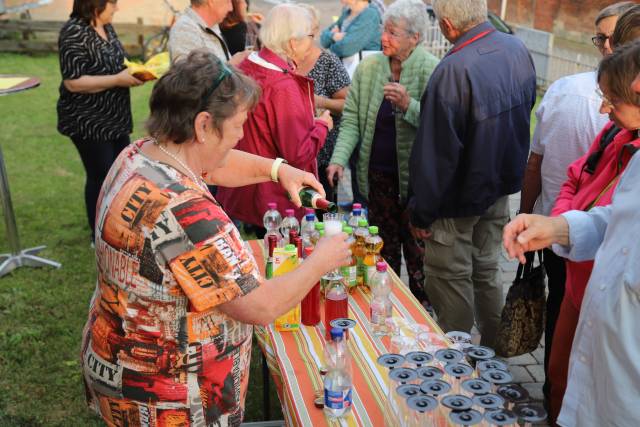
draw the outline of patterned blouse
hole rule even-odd
[[[314,80],[314,91],[315,95],[331,98],[338,91],[350,85],[350,78],[340,59],[334,54],[328,51],[323,50],[312,70],[308,73],[308,77]],[[332,115],[334,126],[332,130],[328,133],[325,144],[320,151],[318,157],[318,164],[319,170],[323,170],[328,165],[335,146],[339,130],[340,116]]]
[[[89,406],[100,414],[108,425],[146,425],[153,426],[194,425],[237,426],[242,422],[251,352],[252,326],[237,321],[227,316],[216,307],[221,304],[247,294],[257,287],[261,278],[255,260],[245,247],[237,229],[211,195],[173,168],[148,158],[139,149],[150,140],[140,140],[123,150],[107,177],[97,206],[96,251],[98,278],[83,336],[82,351],[82,367]]]
[[[57,106],[58,118],[58,131],[64,135],[86,141],[109,142],[130,134],[132,130],[132,120],[129,88],[118,87],[91,94],[69,92],[61,83],[59,91],[60,95]],[[59,54],[62,79],[67,80],[77,79],[84,75],[96,76],[117,74],[124,69],[125,52],[112,26],[104,26],[109,40],[104,40],[90,25],[77,18],[70,18],[61,29],[59,40]]]

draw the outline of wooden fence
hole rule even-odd
[[[64,22],[54,21],[38,21],[26,19],[18,20],[0,20],[0,52],[24,52],[28,53],[47,52],[54,52],[58,51],[57,39]],[[167,27],[156,25],[144,25],[142,18],[138,18],[137,23],[119,23],[113,25],[127,52],[131,55],[141,55],[143,51],[144,41],[151,36],[162,31]]]

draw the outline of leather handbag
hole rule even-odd
[[[545,272],[543,261],[542,251],[537,251],[540,265],[534,267],[535,252],[526,253],[526,263],[519,265],[515,279],[508,292],[502,314],[495,345],[496,353],[503,357],[513,357],[534,351],[538,346],[545,328],[546,303],[545,292]]]

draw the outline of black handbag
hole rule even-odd
[[[545,328],[546,303],[545,292],[545,278],[546,274],[544,269],[542,251],[538,251],[540,266],[534,267],[535,252],[526,253],[526,263],[519,265],[516,277],[508,292],[502,314],[495,345],[496,353],[503,357],[513,357],[534,351],[538,346]]]

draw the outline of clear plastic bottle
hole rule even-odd
[[[320,238],[321,231],[324,231],[324,223],[320,222],[318,222],[314,224],[314,231],[311,235],[310,239],[313,246],[315,246]]]
[[[353,254],[355,247],[356,240],[353,236],[353,231],[350,226],[343,227],[343,231],[349,236],[347,240],[350,246],[352,252],[350,264],[346,266],[340,267],[340,273],[343,277],[348,286],[349,292],[353,292],[357,285],[357,265],[355,256]]]
[[[318,222],[318,220],[315,215],[315,211],[314,210],[309,208],[305,208],[305,214],[302,218],[300,222],[300,227],[302,231],[310,218],[313,223]],[[309,216],[311,213],[312,217]]]
[[[289,240],[290,231],[295,230],[298,234],[300,230],[298,220],[295,218],[293,209],[286,209],[285,212],[285,217],[282,221],[280,227],[280,232],[283,237],[285,245],[291,243]]]
[[[380,254],[384,243],[382,239],[378,234],[379,230],[377,226],[371,226],[368,228],[369,234],[365,239],[365,246],[366,254],[363,261],[364,269],[364,276],[363,281],[365,285],[369,286],[370,278],[375,272],[377,263],[383,259]]]
[[[352,251],[356,259],[357,267],[357,285],[363,285],[364,283],[365,268],[364,267],[364,259],[366,255],[365,241],[369,234],[368,225],[365,219],[360,218],[358,226],[354,231],[354,235],[356,242]]]
[[[282,236],[279,231],[282,221],[282,217],[277,208],[277,203],[273,202],[270,202],[267,204],[268,208],[263,217],[263,222],[266,232],[264,239],[265,247],[268,247],[268,240],[270,235],[275,235],[278,240],[279,245],[282,239]]]
[[[307,213],[303,219],[301,225],[301,236],[303,240],[303,248],[314,246],[312,242],[312,236],[315,230],[316,219],[315,214],[311,213]]]
[[[330,333],[332,340],[328,345],[330,348],[327,352],[330,356],[327,365],[328,371],[324,379],[324,410],[326,415],[330,418],[339,418],[348,415],[351,410],[352,402],[352,380],[350,370],[350,357],[343,336],[343,330],[339,328],[332,328]]]
[[[390,298],[391,290],[391,283],[387,271],[387,264],[383,262],[378,262],[376,266],[376,271],[372,276],[370,282],[372,296],[370,304],[370,318],[372,330],[374,335],[385,335],[388,333],[387,324],[387,320],[392,316],[392,306]]]

